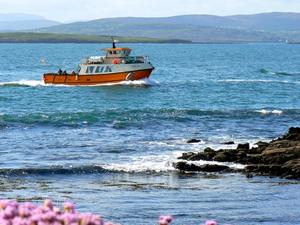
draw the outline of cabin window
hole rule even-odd
[[[112,71],[111,67],[107,66],[105,69],[105,72],[112,72]]]
[[[99,66],[97,66],[95,72],[96,73],[102,73],[104,68],[105,67]]]
[[[94,66],[88,66],[86,72],[86,73],[90,74],[93,73],[94,69]]]

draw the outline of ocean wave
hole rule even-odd
[[[89,166],[69,167],[56,166],[45,168],[4,168],[0,169],[0,175],[8,176],[12,176],[33,175],[59,175],[80,174],[94,174],[107,172],[105,169],[96,165],[93,165]]]
[[[99,124],[117,129],[122,129],[146,122],[152,123],[159,121],[182,122],[197,121],[207,117],[233,119],[253,118],[261,116],[293,116],[298,118],[300,115],[300,109],[260,109],[238,110],[209,110],[187,109],[151,109],[147,108],[145,109],[114,109],[99,111],[77,112],[60,112],[44,113],[40,112],[34,113],[4,113],[0,114],[0,123],[4,126],[12,124],[46,125],[63,126],[70,126]]]
[[[23,80],[16,81],[0,82],[0,86],[9,87],[9,86],[18,87],[18,86],[23,87],[37,87],[41,86],[48,87],[54,86],[55,87],[77,87],[79,86],[60,84],[45,84],[44,81],[40,80],[29,80],[21,79]],[[92,85],[82,85],[79,87],[90,87],[109,86],[130,86],[141,87],[154,86],[159,85],[159,82],[151,79],[149,78],[144,79],[131,81],[123,81],[115,83],[108,83]]]
[[[296,81],[282,80],[278,80],[262,79],[226,79],[222,80],[218,80],[218,82],[231,83],[273,83],[290,84],[300,84],[300,81]]]
[[[254,111],[262,114],[266,114],[264,115],[269,114],[274,114],[279,115],[283,114],[283,110],[274,110],[260,109],[261,110],[256,110]]]
[[[245,167],[245,165],[236,163],[223,162],[209,161],[200,160],[198,161],[185,161],[189,164],[193,164],[197,166],[208,165],[206,164],[213,165],[222,165],[230,167],[228,168],[237,169],[244,169]],[[183,161],[185,160],[181,160],[179,161]]]
[[[258,71],[263,74],[277,75],[292,76],[300,75],[300,73],[298,72],[288,72],[280,71],[276,72],[270,71],[266,69],[263,68]]]
[[[177,170],[173,167],[173,162],[180,156],[180,152],[174,152],[170,154],[153,155],[149,156],[143,156],[133,157],[129,160],[126,162],[115,163],[103,165],[100,166],[109,171],[124,172],[130,173],[137,172],[156,172],[154,173],[167,172],[173,171]]]
[[[67,167],[59,166],[35,168],[0,168],[0,176],[36,176],[69,175],[83,175],[94,174],[117,173],[162,173],[178,171],[179,170],[174,168],[173,163],[175,163],[184,160],[178,160],[177,158],[180,154],[175,154],[153,156],[136,157],[132,161],[115,163],[96,165],[71,166]],[[207,164],[214,165],[225,165],[231,168],[242,169],[246,166],[240,164],[230,163],[226,163],[210,161],[201,161],[186,161],[189,163],[197,165],[203,165]]]

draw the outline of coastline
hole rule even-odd
[[[80,44],[85,43],[111,43],[112,37],[107,35],[89,35],[73,34],[51,33],[45,33],[23,32],[0,32],[0,43],[71,43],[75,44],[76,43]],[[158,38],[138,37],[124,37],[114,36],[114,38],[123,43],[191,43],[191,41],[184,40],[178,39],[162,39]]]
[[[260,175],[293,179],[300,179],[300,127],[291,127],[286,134],[273,140],[270,142],[258,142],[251,149],[249,143],[239,144],[236,149],[223,149],[215,150],[211,148],[207,148],[197,153],[192,152],[184,153],[178,159],[183,160],[173,164],[173,166],[183,172],[240,172],[245,173],[247,177],[253,177],[253,175]],[[230,168],[229,166],[218,163],[237,163],[244,166],[244,168]],[[198,161],[202,161],[202,165],[197,165]],[[231,142],[223,144],[232,144]]]

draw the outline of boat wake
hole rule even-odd
[[[20,80],[18,81],[1,82],[0,81],[0,86],[22,86],[33,87],[42,86],[46,86],[42,80]]]
[[[295,81],[281,80],[277,80],[261,79],[227,79],[223,80],[219,80],[218,82],[227,83],[272,83],[289,84],[300,84],[300,81]]]
[[[0,86],[5,87],[9,86],[18,87],[18,86],[23,87],[38,87],[42,86],[53,87],[51,86],[58,87],[77,87],[75,86],[70,85],[52,84],[46,84],[41,80],[29,80],[21,79],[23,80],[16,81],[0,82]],[[116,83],[109,83],[93,85],[82,85],[79,87],[89,87],[108,86],[121,86],[119,85],[126,86],[145,87],[151,86],[155,86],[159,85],[159,82],[148,78],[144,79],[131,81],[124,81]]]
[[[286,72],[282,71],[283,72],[276,72],[270,71],[266,69],[263,68],[258,71],[262,74],[276,75],[291,76],[295,76],[300,75],[300,73],[298,72],[294,73],[290,72]]]

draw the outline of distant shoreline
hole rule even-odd
[[[43,33],[21,32],[6,32],[4,33],[0,33],[0,43],[71,43],[75,44],[76,43],[80,44],[87,43],[111,43],[111,36],[93,35],[70,34],[48,33]],[[138,37],[113,37],[123,43],[192,43],[191,41],[176,39],[162,39],[158,38]]]
[[[49,44],[92,44],[111,43],[111,36],[103,35],[93,35],[71,34],[49,33],[20,32],[0,32],[0,43],[11,43],[15,44],[20,43],[27,44],[44,44],[42,43]],[[123,43],[146,43],[169,44],[300,44],[300,43],[296,42],[287,43],[281,42],[259,41],[235,41],[231,40],[225,41],[213,41],[193,42],[188,40],[174,39],[148,38],[149,37],[113,37]]]

